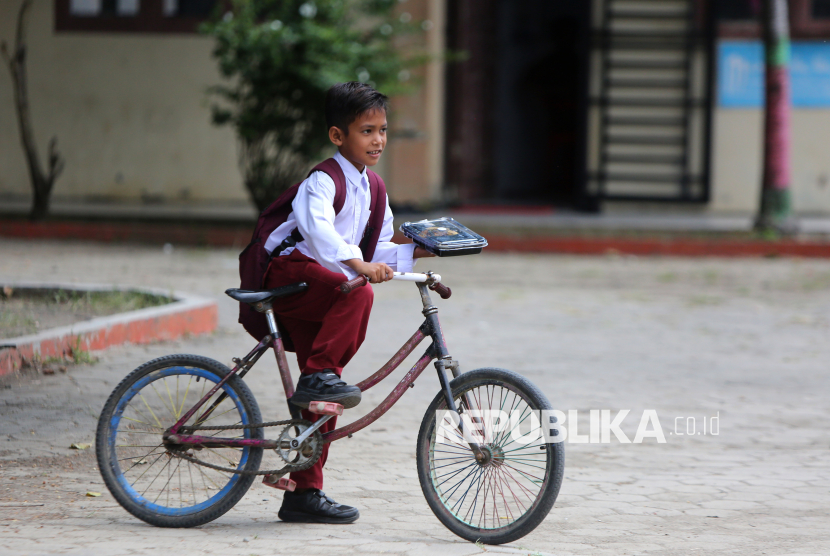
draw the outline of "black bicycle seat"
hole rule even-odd
[[[235,288],[226,290],[225,293],[232,298],[241,302],[251,304],[262,302],[267,302],[273,299],[284,297],[305,291],[308,286],[306,282],[301,282],[267,290],[262,290],[254,291]]]

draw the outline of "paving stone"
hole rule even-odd
[[[451,300],[437,302],[450,349],[465,371],[490,365],[514,369],[538,384],[557,408],[579,410],[579,434],[588,433],[590,409],[632,410],[621,428],[633,439],[643,409],[657,410],[667,443],[647,439],[643,444],[566,444],[566,479],[554,510],[533,533],[504,547],[486,547],[487,553],[564,555],[827,554],[830,550],[830,472],[826,464],[828,407],[824,393],[830,390],[826,363],[830,358],[830,260],[592,258],[486,255],[419,262],[418,269],[434,268],[455,291]],[[251,340],[236,323],[237,304],[221,293],[237,283],[236,251],[176,248],[172,256],[150,247],[0,240],[0,280],[52,280],[142,285],[189,291],[218,300],[220,323],[215,335],[144,346],[122,346],[100,354],[98,364],[74,366],[69,373],[12,382],[0,395],[0,504],[22,496],[48,502],[49,508],[0,509],[0,542],[5,556],[48,554],[106,555],[159,553],[192,554],[433,554],[466,556],[485,552],[453,535],[434,517],[423,499],[415,470],[415,443],[424,411],[439,389],[431,368],[388,414],[353,438],[332,445],[325,490],[338,500],[360,506],[362,519],[350,526],[288,525],[276,519],[281,494],[257,484],[233,510],[210,525],[183,531],[150,528],[122,511],[107,494],[93,502],[82,497],[86,490],[104,488],[89,454],[73,454],[66,441],[92,441],[97,412],[120,378],[145,360],[172,352],[199,353],[225,362],[250,350]],[[395,283],[378,286],[366,344],[343,375],[355,383],[383,364],[422,321],[413,286]],[[268,357],[245,378],[267,418],[287,417],[273,360]],[[339,421],[344,424],[369,413],[418,357],[417,351],[388,381],[365,393],[363,403]],[[60,491],[24,490],[20,485],[34,482],[46,456],[73,463],[50,471],[62,480]],[[674,426],[694,416],[696,433],[719,412],[719,435],[674,435]]]

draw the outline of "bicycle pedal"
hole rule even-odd
[[[343,414],[343,405],[335,402],[311,401],[308,407],[308,411],[315,414],[339,416]]]
[[[265,475],[262,481],[264,485],[281,490],[292,492],[296,489],[296,482],[286,477],[280,477],[276,475]]]

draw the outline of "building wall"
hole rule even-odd
[[[708,209],[715,212],[756,213],[759,204],[762,174],[763,112],[759,109],[742,109],[720,108],[715,111],[713,135],[712,199]],[[792,113],[791,187],[794,212],[804,215],[830,215],[830,109],[793,108]]]
[[[55,136],[67,166],[54,188],[54,199],[91,200],[151,203],[166,200],[246,204],[247,200],[236,165],[235,140],[231,129],[211,126],[206,88],[220,80],[214,62],[210,59],[211,39],[193,35],[54,33],[52,2],[34,2],[27,31],[29,92],[34,130],[43,158],[50,137]],[[29,195],[29,181],[19,140],[9,72],[0,70],[0,196]],[[0,0],[0,36],[13,41],[18,1]]]
[[[434,56],[433,61],[413,72],[413,77],[422,85],[412,94],[391,99],[390,130],[387,151],[376,169],[384,178],[391,201],[398,204],[421,205],[441,200],[443,194],[444,176],[444,159],[445,65],[441,58],[446,46],[446,0],[409,0],[401,5],[401,11],[409,12],[414,19],[428,22],[424,42],[412,45],[428,52]]]
[[[50,136],[55,136],[67,166],[53,189],[53,202],[131,204],[150,214],[159,204],[206,205],[241,209],[243,214],[254,215],[237,166],[236,142],[232,129],[212,126],[207,88],[221,81],[211,55],[212,39],[191,34],[54,33],[53,2],[44,0],[33,3],[27,32],[29,93],[34,131],[43,161]],[[443,103],[443,72],[439,61],[424,69],[424,86],[411,97],[393,100],[394,135],[385,164],[385,174],[394,202],[420,202],[438,197],[442,181]],[[30,189],[23,151],[20,145],[9,72],[0,68],[0,203],[29,200]],[[434,25],[427,35],[428,47],[439,53],[443,46],[445,0],[412,0],[404,6],[417,18],[430,19]],[[13,44],[18,0],[0,0],[0,37]]]

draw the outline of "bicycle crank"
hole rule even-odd
[[[306,469],[314,465],[322,453],[323,441],[318,429],[327,418],[323,417],[313,424],[303,421],[288,426],[283,430],[278,439],[275,451],[286,463],[298,470]]]

